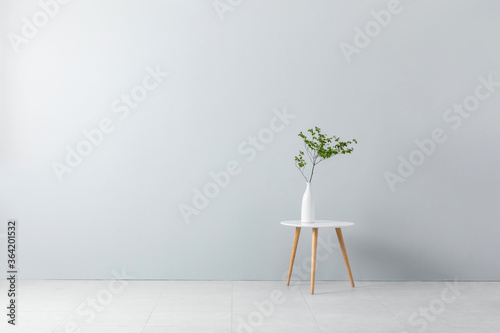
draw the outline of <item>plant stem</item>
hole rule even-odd
[[[310,150],[310,149],[304,142],[305,149],[311,161],[313,160]]]
[[[309,181],[310,183],[312,180],[312,179],[314,172],[315,165],[317,164],[316,161],[316,157],[313,161],[313,167],[312,165],[311,175]]]
[[[303,171],[297,164],[296,162],[295,164],[296,166],[301,173],[304,178],[305,178],[305,179],[307,183],[307,179],[303,172]]]

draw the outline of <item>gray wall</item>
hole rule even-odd
[[[344,231],[355,279],[437,279],[499,279],[499,195],[500,85],[482,80],[500,82],[499,1],[429,0],[392,2],[382,1],[220,1],[217,13],[212,1],[75,1],[46,7],[52,16],[43,13],[38,1],[1,1],[1,72],[0,171],[1,269],[5,269],[5,232],[7,218],[18,218],[21,279],[111,278],[113,270],[125,270],[129,276],[142,279],[281,279],[287,268],[294,229],[278,225],[280,220],[300,218],[300,200],[306,184],[294,166],[293,157],[301,146],[297,133],[316,125],[326,132],[359,142],[353,154],[321,163],[313,181],[317,218],[353,221],[357,225]],[[317,279],[347,279],[333,231],[320,230],[323,243],[336,242],[320,249]],[[307,266],[310,253],[310,230],[303,231],[296,264]],[[210,173],[228,168],[233,172],[224,188],[213,188]],[[392,9],[391,20],[380,14],[385,26],[375,25],[372,11],[388,10]],[[88,155],[79,160],[74,156],[66,163],[68,147]],[[207,185],[213,196],[204,201],[194,195]],[[127,107],[121,96],[133,93],[138,102]],[[85,143],[84,130],[92,132],[95,144]],[[258,150],[250,145],[249,137],[258,135]],[[286,120],[272,119],[285,111],[293,116]],[[355,31],[366,27],[373,37],[366,37]],[[169,72],[154,79],[148,71]],[[193,214],[184,220],[180,207]]]

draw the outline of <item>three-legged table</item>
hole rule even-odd
[[[352,287],[355,287],[349,262],[341,229],[343,227],[348,227],[355,224],[351,222],[345,222],[325,220],[321,220],[311,223],[304,223],[299,220],[293,220],[291,221],[281,221],[282,225],[295,227],[295,233],[290,261],[287,281],[287,285],[289,285],[294,261],[298,243],[301,230],[301,228],[312,228],[312,243],[311,266],[311,294],[314,294],[316,259],[318,232],[318,228],[335,228],[346,266]]]

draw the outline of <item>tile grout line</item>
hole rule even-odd
[[[89,298],[92,292],[96,291],[99,288],[95,287],[93,290],[88,292],[87,294],[80,303],[70,311],[68,313],[61,322],[54,327],[51,331],[53,333],[76,311],[80,306],[83,302]],[[58,288],[53,288],[56,289]]]
[[[493,331],[497,333],[500,333],[500,328],[498,327],[492,326],[492,325],[488,323],[487,326]],[[497,282],[499,281],[488,281],[489,284],[495,288],[499,288],[500,286],[496,285],[495,282],[499,283]]]
[[[500,288],[500,286],[495,284],[495,282],[499,283],[496,281],[489,281],[488,283],[494,287],[496,288]]]
[[[159,295],[154,307],[153,308],[151,311],[150,315],[149,315],[147,320],[146,321],[142,330],[141,333],[145,333],[144,332],[151,317],[158,304],[161,297],[163,296],[164,292],[163,290]]]
[[[374,298],[375,299],[395,318],[396,318],[398,322],[400,322],[403,327],[407,330],[411,331],[411,330],[399,317],[395,315],[393,311],[388,308],[384,302],[383,302],[372,293],[369,287],[371,286],[367,285],[366,287],[368,291]]]
[[[303,293],[302,288],[301,289],[299,285],[299,290],[312,316],[315,322],[317,327],[320,332],[321,333],[323,332],[320,327],[312,310]]]
[[[487,323],[487,326],[493,331],[497,333],[500,333],[500,328],[498,327],[492,326],[491,324]],[[498,288],[500,286],[498,286],[493,283],[497,281],[489,281],[488,283],[494,287],[494,288]]]

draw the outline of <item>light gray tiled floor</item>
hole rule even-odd
[[[281,281],[41,281],[18,281],[18,325],[14,328],[7,324],[4,314],[0,323],[0,332],[36,333],[227,333],[285,332],[290,333],[328,333],[332,332],[395,333],[433,332],[446,333],[500,333],[500,282],[358,282],[356,288],[351,288],[348,282],[317,281],[315,295],[309,295],[309,281],[294,282],[288,287]],[[6,304],[6,281],[0,281],[0,304]]]

